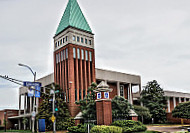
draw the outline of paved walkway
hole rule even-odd
[[[185,125],[181,126],[183,125],[162,125],[160,126],[147,126],[148,130],[150,130],[162,132],[170,132],[171,133],[179,131],[187,131],[185,127],[182,126],[185,126],[190,126],[190,125]]]

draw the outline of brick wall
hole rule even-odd
[[[181,119],[180,118],[176,118],[172,117],[172,113],[167,113],[167,118],[168,122],[175,123],[179,123],[180,124],[181,123]],[[190,120],[186,119],[183,119],[185,125],[186,124],[190,124]]]

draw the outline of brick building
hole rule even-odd
[[[42,83],[42,87],[48,86],[53,83],[59,84],[64,91],[64,98],[68,105],[70,112],[71,116],[75,117],[79,113],[79,109],[75,103],[77,101],[84,98],[87,93],[87,87],[93,82],[101,83],[99,82],[104,81],[114,90],[110,94],[110,99],[117,95],[124,97],[132,104],[136,100],[136,96],[140,96],[141,88],[141,77],[138,75],[129,74],[95,68],[95,62],[94,35],[78,4],[76,0],[69,0],[67,6],[59,24],[54,38],[54,73],[53,73],[42,78],[37,81]],[[34,100],[26,95],[28,92],[26,87],[20,87],[19,92],[19,110],[16,115],[12,116],[7,116],[7,119],[11,121],[17,121],[19,129],[31,129],[32,125],[31,119]],[[27,124],[25,125],[22,124],[22,118],[28,118],[29,120]],[[38,107],[40,99],[37,98],[35,102],[36,102],[36,112],[38,112]],[[0,119],[4,119],[2,115],[0,111]],[[47,92],[44,88],[43,92]],[[23,104],[23,109],[21,104]]]
[[[172,117],[172,110],[180,103],[190,101],[190,95],[189,93],[185,93],[172,91],[164,91],[165,96],[169,97],[168,98],[168,102],[166,103],[168,103],[167,110],[167,119],[169,122],[176,123],[180,123],[181,121],[181,119]],[[190,120],[184,119],[184,123],[188,123],[189,125],[190,121]]]

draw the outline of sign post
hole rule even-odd
[[[32,124],[33,122],[32,127],[32,133],[34,133],[35,128],[34,130],[35,125],[34,127],[35,123],[35,117],[36,113],[35,108],[35,103],[36,99],[34,98],[39,98],[40,97],[41,83],[37,82],[35,82],[35,75],[34,77],[34,82],[24,82],[23,85],[27,87],[31,87],[30,92],[29,90],[28,96],[34,97],[33,98],[34,100],[33,105],[32,120]],[[31,92],[32,91],[34,92]]]

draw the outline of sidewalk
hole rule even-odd
[[[171,132],[169,133],[180,131],[187,131],[185,127],[185,126],[189,126],[190,128],[190,125],[159,125],[161,126],[157,125],[153,126],[155,125],[151,126],[147,126],[147,129],[150,130],[162,132]]]

